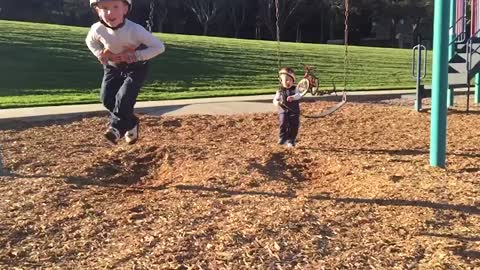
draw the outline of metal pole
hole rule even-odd
[[[416,71],[416,90],[417,88],[416,97],[415,108],[417,112],[420,112],[422,108],[422,103],[424,88],[422,84],[421,86],[421,82],[422,74],[421,76],[422,68],[422,46],[423,45],[419,44],[415,47],[419,49],[414,48],[414,53],[417,49],[418,51]]]
[[[2,176],[6,174],[4,171],[4,169],[2,161],[2,153],[1,149],[2,150],[0,146],[0,176]]]
[[[434,28],[433,51],[432,76],[432,98],[431,121],[430,148],[430,165],[434,167],[445,167],[446,153],[447,114],[447,105],[446,107],[448,82],[447,78],[448,74],[448,38],[449,30],[450,0],[435,0],[434,5]]]
[[[479,104],[480,102],[480,74],[476,74],[475,79],[475,89],[474,102],[475,104]],[[473,29],[472,33],[475,33],[478,29],[479,24],[480,20],[479,4],[478,1],[472,1],[472,6],[471,8],[476,12],[472,13],[479,17],[475,18],[476,21],[475,26],[476,29]]]
[[[456,32],[457,27],[456,23],[458,18],[457,17],[457,0],[450,0],[450,18],[449,23],[450,27],[449,34],[449,57],[448,55],[449,62],[455,56],[456,50],[456,35],[460,34]],[[448,93],[447,98],[447,106],[451,108],[454,104],[454,89],[453,89],[449,87],[447,89]]]
[[[480,76],[478,73],[475,78],[475,93],[474,100],[475,104],[480,104]]]

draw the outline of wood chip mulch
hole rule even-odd
[[[274,113],[227,116],[196,115],[177,117],[141,116],[141,139],[134,145],[109,146],[102,137],[107,118],[95,117],[66,122],[19,123],[0,127],[0,140],[4,162],[11,175],[0,178],[0,269],[46,269],[396,269],[480,269],[480,108],[474,105],[470,114],[463,113],[464,104],[448,113],[447,169],[429,167],[430,113],[415,113],[410,102],[399,100],[373,103],[350,103],[332,116],[319,120],[302,118],[298,146],[294,149],[277,146],[277,117]],[[327,102],[302,103],[304,113],[314,113],[334,103]]]

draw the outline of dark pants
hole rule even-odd
[[[291,112],[281,112],[283,113],[279,113],[279,138],[283,141],[288,142],[294,144],[298,133],[300,121],[299,114],[295,114]]]
[[[138,123],[138,119],[134,114],[134,108],[138,94],[145,81],[148,67],[146,63],[136,63],[117,67],[109,65],[104,65],[104,74],[101,89],[101,101],[110,113],[110,125],[118,130],[122,136],[129,130],[135,127]]]

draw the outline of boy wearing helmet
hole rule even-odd
[[[299,100],[301,99],[301,95],[294,84],[295,80],[295,74],[292,68],[285,67],[280,69],[278,73],[280,82],[280,86],[273,100],[273,104],[278,107],[279,119],[279,140],[278,142],[280,145],[287,144],[287,147],[294,147],[299,128],[300,112]]]
[[[134,114],[134,108],[138,94],[145,81],[147,72],[147,65],[146,61],[164,52],[164,44],[143,27],[127,19],[126,16],[132,7],[132,0],[90,0],[90,5],[95,11],[99,18],[99,22],[93,24],[86,38],[87,46],[103,66],[104,72],[101,88],[101,101],[110,113],[110,125],[104,135],[112,144],[116,144],[119,139],[125,137],[126,143],[133,144],[138,140],[139,120]]]

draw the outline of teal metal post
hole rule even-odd
[[[475,89],[474,102],[475,104],[479,104],[480,102],[480,74],[477,73],[475,77]],[[478,10],[477,11],[478,16],[477,20],[478,20],[477,26],[480,25],[480,10]],[[473,7],[471,8],[476,8],[478,9],[478,4],[477,2],[477,7]],[[474,31],[477,31],[479,29],[474,29]],[[480,34],[477,34],[478,37]]]
[[[457,20],[456,15],[456,4],[457,0],[450,0],[450,15],[449,26],[450,26],[449,33],[449,53],[448,58],[449,62],[455,55],[456,51],[456,24]],[[447,87],[448,94],[447,97],[447,106],[451,108],[454,104],[454,89]]]
[[[0,146],[0,176],[3,176],[5,173],[4,172],[2,160],[2,149]]]
[[[433,50],[432,77],[432,94],[431,123],[430,146],[430,165],[434,167],[445,167],[446,153],[447,114],[447,92],[448,82],[447,78],[448,74],[448,54],[449,44],[448,40],[449,30],[450,0],[435,0],[434,5],[434,27]]]
[[[475,78],[475,93],[474,100],[475,104],[480,104],[480,74],[477,74]]]

